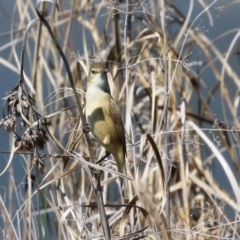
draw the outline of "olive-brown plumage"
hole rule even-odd
[[[96,139],[108,152],[112,154],[117,164],[118,171],[125,174],[125,160],[126,150],[125,133],[123,124],[120,113],[111,95],[107,77],[107,70],[105,64],[101,63],[93,63],[90,68],[87,82],[86,101],[86,114],[87,122],[92,132]]]

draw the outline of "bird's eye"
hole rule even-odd
[[[93,70],[90,72],[93,74],[97,73]]]

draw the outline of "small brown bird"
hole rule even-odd
[[[123,124],[120,113],[110,93],[109,82],[108,84],[106,64],[101,63],[93,63],[90,68],[88,77],[87,82],[87,89],[85,97],[86,101],[86,114],[87,122],[93,134],[98,142],[106,149],[107,153],[112,154],[116,162],[119,172],[125,174],[125,160],[126,150],[125,133]],[[122,185],[122,179],[121,182]]]

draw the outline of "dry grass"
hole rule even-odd
[[[196,1],[190,0],[188,14],[184,15],[172,1],[125,1],[118,3],[111,1],[97,1],[91,4],[86,1],[63,1],[55,6],[47,1],[38,1],[38,5],[34,5],[33,1],[19,0],[12,11],[14,18],[11,29],[12,43],[11,54],[8,59],[0,58],[0,64],[12,71],[20,74],[14,89],[10,89],[4,98],[3,117],[0,123],[10,134],[11,140],[6,168],[0,174],[9,172],[10,180],[7,193],[10,200],[17,199],[17,205],[13,206],[7,202],[4,196],[0,196],[1,228],[1,239],[76,239],[240,239],[239,217],[240,195],[238,183],[239,179],[239,126],[238,113],[239,97],[238,91],[232,92],[228,87],[229,82],[234,89],[240,89],[240,84],[237,70],[232,67],[229,60],[235,53],[234,47],[239,39],[238,32],[232,39],[226,52],[221,52],[216,45],[217,41],[224,39],[224,34],[212,41],[197,27],[204,16],[214,28],[213,9],[217,8],[218,1],[213,1],[206,6],[202,0]],[[99,60],[108,62],[109,80],[114,98],[122,113],[127,139],[127,176],[123,176],[118,172],[112,156],[99,164],[95,162],[104,155],[104,150],[95,143],[91,133],[86,132],[86,123],[84,117],[84,97],[85,85],[89,64]],[[27,180],[20,187],[14,178],[15,174],[11,166],[15,162],[14,157],[21,159]],[[215,97],[222,103],[223,121],[217,120],[212,103]],[[124,177],[128,185],[127,199],[123,199],[118,176]],[[214,174],[215,165],[220,169],[227,186],[222,187]],[[201,6],[196,16],[192,15],[195,4]],[[212,77],[212,83],[206,79],[206,71]],[[22,43],[22,56],[17,51]],[[239,7],[240,1],[234,1],[234,6]],[[35,6],[42,15],[36,15]],[[0,50],[7,49],[9,45],[4,45]]]

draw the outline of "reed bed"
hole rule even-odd
[[[231,65],[233,59],[239,61],[235,47],[239,41],[238,29],[233,29],[211,40],[200,26],[203,17],[214,30],[215,18],[213,11],[219,8],[219,1],[189,1],[187,12],[183,13],[174,1],[133,1],[43,1],[17,0],[12,10],[11,46],[7,44],[1,47],[0,52],[10,48],[8,58],[0,57],[0,64],[12,72],[17,73],[16,85],[3,96],[3,115],[0,124],[10,137],[8,153],[1,153],[7,160],[5,169],[1,169],[1,175],[8,174],[10,179],[6,186],[6,196],[0,195],[1,239],[226,239],[240,239],[239,216],[240,196],[239,185],[239,114],[239,70]],[[113,96],[122,114],[127,141],[126,176],[118,173],[114,160],[111,156],[97,164],[97,162],[106,152],[95,141],[87,126],[84,114],[84,97],[89,66],[94,61],[106,61],[108,66],[108,78]],[[226,52],[220,52],[216,43],[233,33]],[[18,170],[13,167],[16,161],[20,161],[24,180],[19,184],[15,178]],[[224,5],[239,7],[240,1],[235,1]],[[124,191],[120,187],[120,177],[126,182]],[[221,120],[216,115],[216,108],[221,109]]]

